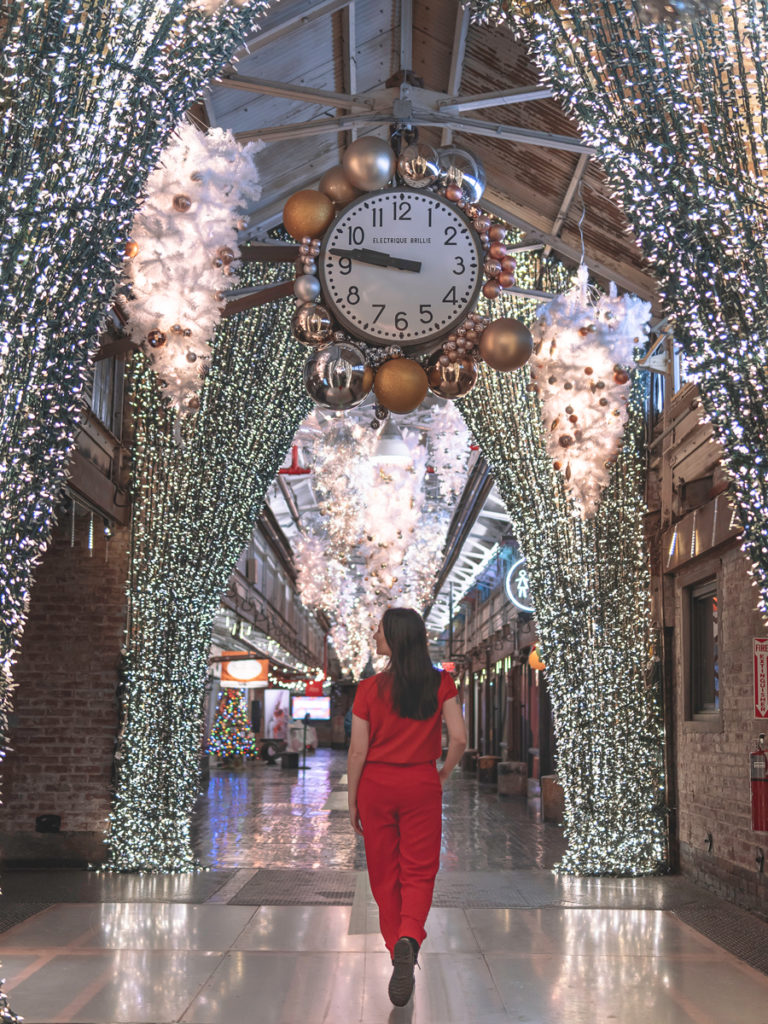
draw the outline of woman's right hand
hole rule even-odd
[[[362,836],[363,832],[362,824],[360,819],[359,812],[356,805],[349,807],[349,815],[350,821],[355,832]]]

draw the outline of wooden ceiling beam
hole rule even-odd
[[[342,30],[342,63],[344,87],[351,95],[357,95],[357,63],[356,52],[357,48],[356,33],[356,12],[355,3],[351,2],[344,7],[341,12]],[[357,130],[354,126],[349,130],[348,143],[355,141],[357,137]]]
[[[582,154],[578,161],[567,190],[551,229],[551,234],[558,237],[565,221],[574,197],[582,182],[589,160],[589,155]],[[552,250],[550,246],[546,246],[543,255],[548,257]]]
[[[254,288],[244,289],[239,289],[230,293],[230,297],[222,313],[222,317],[230,317],[276,300],[293,294],[293,280],[287,280],[271,284],[258,286]]]
[[[521,86],[515,88],[494,92],[481,93],[471,96],[448,98],[438,103],[439,108],[445,113],[460,113],[475,109],[484,109],[496,106],[503,106],[535,101],[552,97],[552,90],[545,86]]]
[[[457,10],[455,22],[447,91],[449,98],[458,94],[460,87],[466,50],[466,45],[470,21],[470,6],[460,3]],[[452,130],[448,127],[444,127],[441,136],[441,146],[449,145],[452,140]]]
[[[297,100],[335,108],[359,111],[371,110],[374,106],[371,101],[349,94],[306,87],[289,83],[282,83],[254,77],[239,75],[231,71],[217,80],[217,84],[230,88],[265,95]]]
[[[246,39],[235,55],[236,59],[241,58],[268,44],[272,43],[282,35],[296,28],[306,25],[319,18],[329,16],[347,6],[350,0],[324,0],[320,3],[315,0],[282,0],[258,24],[263,27],[258,32]]]

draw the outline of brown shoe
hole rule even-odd
[[[410,999],[414,988],[414,970],[416,959],[416,954],[412,940],[404,936],[398,940],[394,947],[393,964],[393,970],[388,989],[390,999],[393,1005],[400,1007],[406,1005]]]

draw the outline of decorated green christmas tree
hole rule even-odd
[[[221,692],[219,704],[210,739],[208,751],[222,763],[240,762],[244,758],[255,754],[256,741],[250,727],[243,690],[235,688],[226,688]]]

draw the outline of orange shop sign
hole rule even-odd
[[[225,685],[246,687],[267,686],[269,663],[269,659],[258,659],[248,656],[244,656],[244,652],[238,651],[223,651],[222,655],[223,659],[221,665],[221,683]]]

